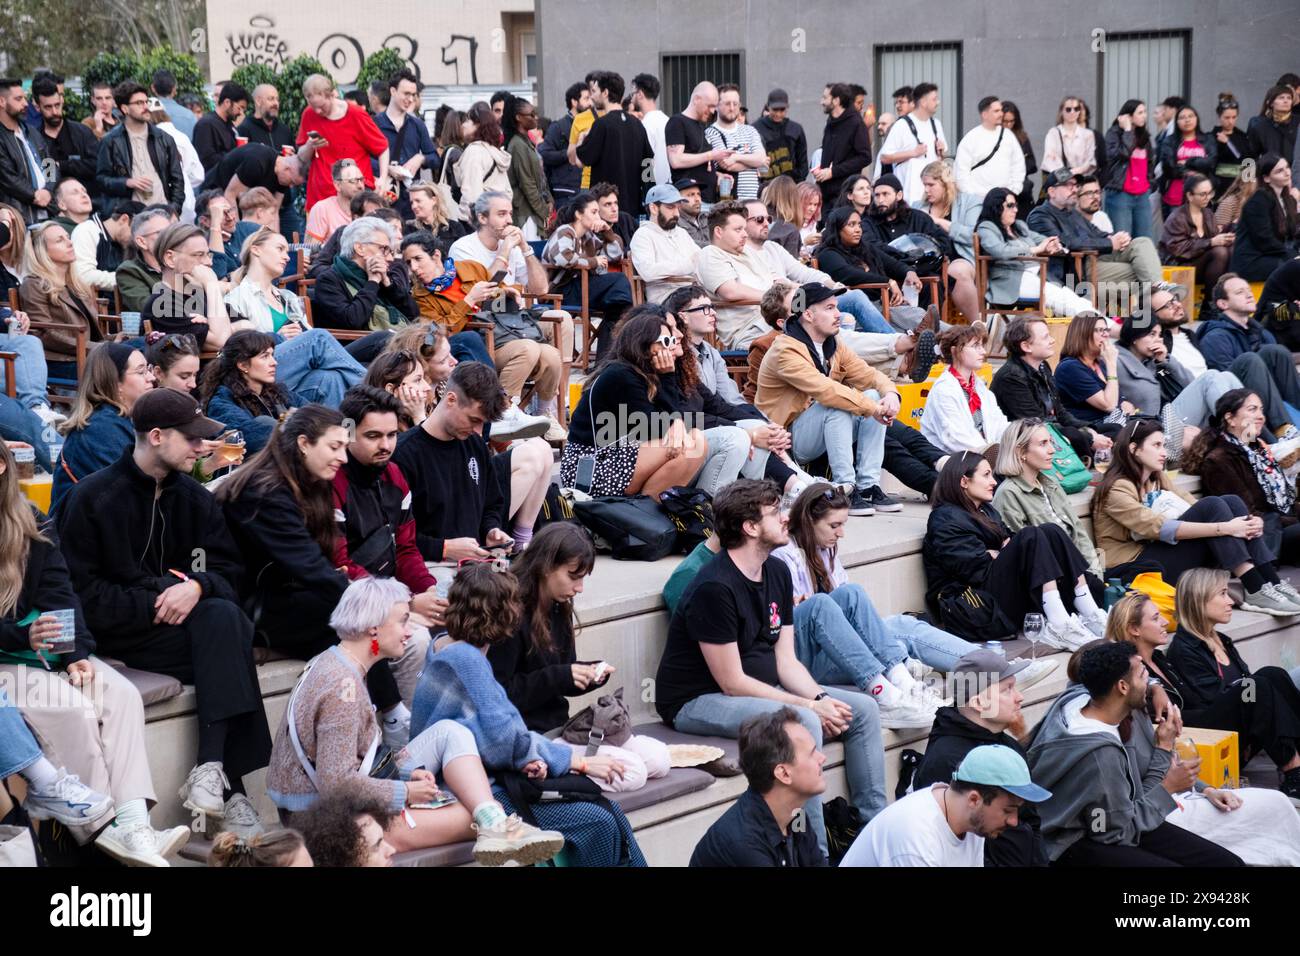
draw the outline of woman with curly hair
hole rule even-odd
[[[277,363],[275,354],[276,342],[272,335],[255,330],[243,330],[233,333],[200,377],[199,396],[207,414],[229,427],[243,431],[249,454],[260,451],[266,444],[275,426],[290,410],[308,404],[302,397],[276,382]]]

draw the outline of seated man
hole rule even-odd
[[[1026,222],[1030,229],[1045,236],[1056,236],[1068,251],[1096,251],[1100,253],[1097,270],[1099,308],[1106,315],[1126,314],[1132,309],[1132,300],[1140,298],[1140,288],[1150,288],[1163,281],[1162,267],[1154,244],[1149,237],[1132,237],[1126,232],[1105,233],[1078,211],[1078,181],[1070,169],[1063,167],[1047,176],[1048,200],[1029,211]],[[1063,285],[1067,283],[1066,273],[1072,271],[1072,257],[1057,255],[1049,261],[1049,279]],[[1088,280],[1089,276],[1073,276],[1075,291]]]
[[[824,792],[826,784],[821,770],[826,758],[794,709],[787,706],[749,719],[739,729],[739,762],[750,786],[710,828],[696,846],[689,864],[693,867],[824,867],[827,863],[803,814],[804,805]]]
[[[355,217],[351,209],[351,200],[366,190],[366,180],[356,161],[349,158],[342,158],[331,165],[331,176],[335,191],[333,195],[320,199],[312,205],[307,215],[305,241],[315,244],[323,244],[335,231],[351,222]]]
[[[1094,452],[1110,450],[1112,438],[1076,417],[1061,401],[1050,362],[1057,350],[1047,320],[1035,315],[1014,319],[1008,326],[1003,337],[1008,359],[994,374],[990,388],[1008,422],[1035,417],[1054,424],[1082,460],[1090,459]],[[1116,435],[1120,429],[1117,425],[1113,430]]]
[[[794,646],[792,581],[787,567],[770,552],[788,541],[787,522],[779,510],[780,494],[771,482],[740,479],[721,489],[713,503],[721,553],[706,564],[687,587],[671,620],[666,647],[656,677],[656,709],[666,723],[683,733],[734,737],[747,719],[791,707],[819,750],[825,738],[843,736],[850,801],[867,821],[885,806],[883,749],[878,710],[870,696],[820,687],[797,659]],[[825,855],[826,841],[820,795],[813,795],[804,806],[807,822]]]
[[[158,237],[174,220],[166,208],[148,207],[133,216],[131,223],[131,244],[122,263],[115,269],[115,281],[122,308],[128,311],[142,311],[146,302],[154,293],[157,285],[162,279],[162,269],[153,252]]]
[[[1162,330],[1162,334],[1167,351],[1195,376],[1203,375],[1209,368],[1198,346],[1183,329],[1192,321],[1183,304],[1188,291],[1176,286],[1172,289],[1162,288],[1153,291],[1149,303],[1152,314]],[[1207,311],[1207,321],[1210,316]]]
[[[395,226],[373,217],[362,217],[346,225],[340,240],[340,249],[331,266],[317,281],[312,296],[314,318],[317,326],[327,328],[380,331],[389,330],[406,324],[421,313],[411,294],[409,276],[399,258],[400,233]]]
[[[924,753],[913,780],[913,788],[919,791],[950,780],[966,756],[981,745],[999,743],[1025,758],[1025,752],[1018,740],[1026,731],[1026,721],[1021,710],[1023,698],[1017,686],[1017,678],[1032,662],[1024,660],[1008,661],[1000,655],[981,648],[964,655],[952,672],[954,706],[942,707],[937,713]],[[1047,866],[1048,859],[1038,827],[1037,812],[1026,805],[1021,811],[1018,822],[1009,826],[996,841],[984,845],[984,866]]]
[[[212,255],[211,268],[219,279],[225,279],[240,267],[240,251],[231,240],[238,223],[237,213],[234,205],[228,202],[220,190],[213,189],[200,193],[195,200],[196,224],[206,236]]]
[[[350,206],[353,220],[365,217],[373,217],[393,225],[401,232],[403,223],[399,213],[387,206],[382,198],[372,191],[366,190],[353,197]],[[340,243],[345,226],[338,227],[321,245],[311,245],[307,270],[307,278],[317,280],[332,267],[335,257],[339,254]],[[395,263],[389,270],[402,268]]]
[[[803,465],[827,454],[833,482],[842,486],[851,499],[850,515],[871,515],[877,510],[900,511],[902,506],[883,492],[879,485],[887,425],[895,419],[901,403],[897,389],[884,375],[867,365],[850,350],[836,348],[840,317],[832,289],[811,282],[795,292],[803,297],[803,309],[790,316],[784,333],[776,338],[760,365],[756,398],[757,406],[768,419],[791,431],[793,458]]]
[[[445,395],[424,423],[402,434],[392,458],[410,482],[418,548],[426,561],[454,564],[462,559],[488,557],[488,549],[524,549],[531,540],[533,527],[549,488],[552,458],[545,443],[526,443],[511,450],[507,456],[492,456],[483,435],[484,425],[501,417],[506,400],[495,372],[487,365],[471,362],[457,365],[449,378]],[[509,490],[514,513],[512,534],[503,530],[509,523],[503,486]]]
[[[1263,401],[1267,425],[1279,440],[1288,440],[1297,434],[1291,411],[1300,408],[1300,382],[1290,350],[1276,343],[1276,339],[1253,318],[1256,302],[1249,283],[1235,273],[1225,273],[1211,292],[1218,315],[1199,324],[1197,344],[1210,368],[1233,373],[1243,386],[1255,392]]]
[[[186,808],[246,834],[259,828],[257,811],[245,795],[243,776],[268,764],[271,741],[253,657],[254,626],[240,606],[237,588],[243,564],[215,497],[189,475],[206,442],[220,434],[224,426],[205,417],[192,396],[162,387],[145,393],[131,409],[136,443],[116,463],[85,478],[73,487],[58,513],[59,541],[89,626],[102,652],[138,669],[163,673],[195,687],[198,716],[198,755],[179,794]]]
[[[842,867],[977,867],[986,865],[985,855],[989,840],[995,840],[1019,824],[1019,815],[1026,802],[1042,802],[1053,795],[1032,781],[1024,759],[1018,751],[996,743],[974,747],[962,760],[949,779],[910,793],[884,810],[859,834],[841,862]]]
[[[644,280],[646,302],[660,303],[674,290],[694,282],[699,247],[681,224],[682,195],[674,186],[665,184],[652,187],[647,194],[649,217],[633,234],[627,247],[636,273]]]
[[[1113,225],[1107,213],[1102,210],[1103,198],[1102,187],[1096,175],[1086,174],[1075,177],[1078,185],[1077,200],[1077,209],[1084,219],[1103,233],[1109,235],[1115,232]]]
[[[71,231],[71,237],[76,258],[72,269],[83,283],[98,290],[110,290],[116,288],[116,271],[125,259],[131,243],[132,218],[144,209],[144,205],[132,199],[117,204],[112,214],[105,218],[93,214]]]
[[[634,232],[637,228],[637,221],[631,214],[620,209],[619,186],[606,182],[598,182],[592,186],[591,192],[596,197],[601,218],[614,232],[624,249],[628,249]]]
[[[1196,378],[1168,353],[1160,325],[1144,317],[1129,316],[1124,319],[1119,336],[1118,361],[1119,399],[1130,403],[1142,415],[1160,415],[1167,406],[1184,425],[1183,444],[1185,448],[1211,418],[1218,399],[1228,391],[1241,387],[1240,381],[1232,373],[1212,370]]]
[[[706,247],[710,244],[711,231],[708,224],[708,215],[703,212],[702,185],[698,180],[687,177],[674,181],[673,185],[678,191],[682,199],[679,224],[700,249]]]
[[[1101,643],[1084,650],[1078,660],[1078,677],[1088,694],[1060,697],[1039,726],[1028,752],[1033,777],[1054,792],[1039,808],[1041,829],[1053,865],[1086,866],[1239,866],[1243,863],[1235,854],[1165,819],[1175,807],[1176,782],[1166,776],[1179,726],[1176,709],[1156,726],[1153,755],[1144,775],[1138,777],[1134,755],[1127,750],[1120,728],[1134,714],[1147,706],[1149,673],[1135,645],[1127,641]]]

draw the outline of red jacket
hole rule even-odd
[[[390,460],[382,470],[358,463],[350,455],[348,461],[337,473],[333,482],[335,517],[338,528],[333,564],[345,569],[350,580],[372,575],[395,577],[415,594],[423,593],[436,585],[416,545],[416,525],[411,513],[411,490],[399,467]],[[358,563],[354,556],[360,554],[364,563]]]

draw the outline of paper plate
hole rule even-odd
[[[671,767],[678,768],[694,767],[709,763],[724,756],[725,752],[722,748],[706,745],[677,744],[668,746]]]

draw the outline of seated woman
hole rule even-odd
[[[277,382],[277,363],[274,336],[258,331],[244,330],[233,334],[201,375],[198,396],[208,414],[228,427],[244,433],[248,453],[253,454],[265,447],[276,424],[292,409],[310,404],[303,398]]]
[[[7,203],[0,202],[0,295],[7,301],[8,290],[19,287],[26,273],[27,227],[22,214],[15,208]]]
[[[497,679],[529,729],[545,735],[562,727],[569,720],[569,699],[605,686],[617,668],[605,662],[577,662],[576,639],[578,624],[573,602],[594,567],[595,550],[588,532],[571,522],[557,521],[543,527],[511,569],[518,579],[521,614],[517,627],[506,640],[488,646],[487,658]],[[624,763],[623,779],[610,782],[597,781],[606,789],[629,790],[668,773],[670,765],[666,744],[645,735],[633,735],[616,747],[600,747],[601,755],[614,757]]]
[[[832,208],[848,207],[852,208],[862,216],[868,215],[872,205],[872,183],[869,177],[862,175],[854,175],[846,179]]]
[[[262,868],[311,867],[314,863],[301,834],[293,829],[275,829],[257,835],[246,840],[229,831],[219,834],[213,841],[208,863],[209,867],[232,868]]]
[[[1067,329],[1055,375],[1056,384],[1063,404],[1077,418],[1090,424],[1105,424],[1124,420],[1122,416],[1134,414],[1137,410],[1133,405],[1120,399],[1118,356],[1115,342],[1110,338],[1111,328],[1110,319],[1089,310],[1075,315]]]
[[[406,236],[401,243],[402,257],[412,275],[412,293],[419,306],[421,319],[441,326],[451,338],[452,349],[458,361],[477,361],[494,364],[483,337],[478,331],[465,330],[465,325],[497,292],[498,286],[489,282],[477,282],[467,291],[459,283],[454,264],[447,261],[446,250],[449,246],[428,232],[417,232]]]
[[[633,301],[628,277],[620,269],[625,252],[612,227],[601,217],[598,199],[593,192],[582,190],[559,211],[558,224],[542,250],[542,263],[558,268],[551,282],[551,291],[563,295],[563,308],[569,311],[582,308],[581,277],[575,269],[590,270],[587,277],[588,307],[600,311],[603,316],[596,330],[597,350],[602,353],[610,348],[620,320]]]
[[[437,190],[431,183],[414,183],[408,187],[408,196],[413,218],[403,223],[403,233],[408,236],[417,233],[427,233],[436,240],[448,246],[456,240],[468,234],[472,231],[467,224],[458,220],[450,220],[443,209]]]
[[[572,866],[647,865],[624,814],[616,805],[584,801],[535,803],[526,808],[515,805],[499,777],[511,771],[535,781],[577,773],[608,784],[623,779],[628,767],[619,759],[605,754],[584,757],[585,748],[556,741],[528,729],[521,715],[494,676],[486,655],[491,645],[507,640],[514,632],[522,615],[518,583],[511,571],[498,571],[494,564],[475,562],[461,568],[450,588],[446,616],[449,644],[427,657],[413,704],[411,732],[416,739],[429,728],[450,720],[471,731],[484,767],[499,778],[492,792],[508,813],[532,813],[539,825],[562,832]]]
[[[995,187],[985,195],[976,228],[981,254],[993,258],[989,266],[987,299],[993,306],[1013,306],[1022,300],[1038,301],[1041,281],[1039,271],[1044,263],[1022,261],[1022,257],[1062,254],[1063,249],[1058,236],[1047,237],[1032,231],[1023,219],[1018,218],[1017,196],[1005,187]],[[1044,305],[1057,315],[1072,316],[1094,309],[1090,301],[1049,280],[1043,288]]]
[[[996,483],[991,466],[983,456],[970,452],[954,453],[940,474],[921,552],[927,578],[927,604],[941,627],[968,639],[982,641],[1016,634],[1026,613],[1043,613],[1048,623],[1042,641],[1050,646],[1074,651],[1102,634],[1106,617],[1095,604],[1087,572],[1088,562],[1065,531],[1055,524],[1027,525],[1013,536],[992,504]]]
[[[1050,474],[1056,449],[1054,440],[1041,419],[1029,418],[1011,423],[1005,432],[994,467],[996,474],[1004,479],[999,485],[992,502],[1006,527],[1014,534],[1026,527],[1052,524],[1064,530],[1087,563],[1089,575],[1100,581],[1105,571],[1102,559],[1059,481]]]
[[[319,327],[326,328],[379,331],[400,327],[419,315],[421,311],[412,296],[406,270],[398,263],[400,234],[396,226],[374,217],[361,217],[343,227],[339,251],[328,270],[320,274],[312,296],[314,320]]]
[[[130,418],[131,411],[138,398],[154,387],[154,379],[144,354],[124,343],[106,343],[92,353],[87,361],[69,417],[58,429],[64,440],[63,451],[54,469],[51,493],[51,516],[55,514],[61,502],[73,485],[90,474],[115,462],[135,443],[135,431]]]
[[[201,347],[220,348],[231,335],[231,321],[225,309],[221,281],[211,267],[212,255],[207,236],[196,226],[177,223],[166,227],[156,238],[153,252],[162,269],[162,279],[141,309],[143,316],[151,322],[155,331],[192,334]]]
[[[37,779],[26,776],[37,793],[25,802],[30,815],[37,819],[59,819],[80,845],[93,841],[98,849],[127,865],[168,866],[167,858],[187,842],[190,830],[183,826],[159,831],[151,827],[147,808],[156,802],[144,740],[144,706],[139,692],[132,683],[93,654],[95,648],[59,549],[38,530],[35,513],[19,488],[17,471],[9,447],[0,444],[0,539],[8,543],[0,561],[0,682],[23,689],[14,706],[41,741]],[[73,616],[72,632],[66,634],[54,610]],[[50,762],[62,765],[72,776],[59,776]]]
[[[1244,608],[1276,616],[1300,615],[1300,594],[1279,578],[1264,538],[1264,521],[1251,515],[1242,499],[1236,495],[1204,496],[1198,501],[1174,489],[1165,470],[1166,456],[1164,430],[1158,421],[1144,418],[1131,421],[1115,440],[1113,462],[1096,489],[1092,503],[1094,539],[1108,562],[1107,577],[1128,577],[1130,563],[1138,560],[1158,566],[1165,582],[1176,582],[1185,571],[1196,567],[1221,568],[1240,578],[1246,591]]]
[[[851,205],[834,207],[827,216],[822,233],[822,240],[813,253],[819,270],[828,274],[834,281],[850,287],[865,284],[887,284],[890,306],[903,306],[904,300],[901,285],[907,285],[920,289],[920,279],[885,246],[863,241],[862,215]],[[858,332],[889,333],[897,330],[884,317],[874,303],[879,300],[881,294],[871,291],[863,305],[864,316],[859,318],[856,327]],[[902,322],[900,315],[898,330],[907,331],[918,322]]]
[[[1222,231],[1234,231],[1238,225],[1244,205],[1256,192],[1259,185],[1257,168],[1247,167],[1238,173],[1220,199],[1214,213],[1216,226]]]
[[[1208,292],[1228,268],[1235,234],[1220,228],[1215,221],[1212,205],[1215,187],[1209,177],[1194,172],[1185,177],[1182,204],[1171,214],[1166,216],[1158,248],[1162,263],[1169,265],[1194,266],[1196,283]]]
[[[708,456],[708,443],[699,429],[687,429],[680,418],[669,416],[658,409],[654,402],[659,390],[658,371],[671,369],[673,337],[662,317],[662,311],[642,306],[630,311],[608,351],[601,355],[597,368],[589,377],[570,422],[569,439],[561,461],[560,486],[576,487],[580,459],[594,458],[589,488],[581,488],[593,496],[645,494],[654,497],[673,486],[690,484]]]
[[[941,355],[948,368],[931,387],[921,419],[921,432],[933,445],[948,454],[967,451],[990,455],[990,461],[996,458],[997,445],[1009,424],[995,397],[977,373],[987,358],[987,332],[982,322],[954,327],[940,334],[938,341]]]
[[[339,643],[313,658],[292,693],[276,737],[267,774],[267,793],[290,825],[321,796],[347,781],[371,793],[400,817],[386,835],[397,852],[440,846],[469,839],[477,832],[475,859],[485,866],[512,861],[527,865],[551,859],[564,845],[563,835],[540,830],[505,812],[494,798],[471,733],[455,721],[441,720],[426,728],[396,752],[382,748],[382,736],[364,680],[374,665],[403,657],[411,635],[409,589],[395,579],[367,577],[352,581],[330,616],[330,626],[338,633]],[[441,775],[455,800],[450,802],[438,786],[436,776]],[[430,803],[448,803],[429,810],[421,807]]]
[[[1264,788],[1226,790],[1208,786],[1194,777],[1199,760],[1187,768],[1194,782],[1183,791],[1183,798],[1165,819],[1225,847],[1240,856],[1249,866],[1300,866],[1300,820],[1286,793]],[[1165,719],[1176,709],[1178,722],[1187,727],[1205,727],[1206,711],[1185,696],[1195,694],[1168,659],[1171,640],[1166,621],[1156,604],[1145,594],[1130,591],[1112,609],[1107,622],[1106,640],[1132,642],[1152,676],[1151,710]],[[1148,710],[1134,710],[1134,731],[1129,740],[1136,756],[1148,755],[1155,732]],[[1188,573],[1179,583],[1180,599],[1185,586],[1195,598],[1202,587],[1221,581],[1226,599],[1226,573],[1200,569]],[[1193,618],[1207,625],[1212,635],[1215,622],[1193,612]],[[1241,714],[1249,710],[1245,704],[1234,708],[1228,703],[1224,711]],[[1212,595],[1206,610],[1220,611]],[[1232,643],[1223,637],[1219,641],[1225,653]],[[1271,688],[1274,678],[1265,677],[1259,686],[1266,684]],[[1180,628],[1178,634],[1200,643]],[[1263,668],[1257,675],[1279,668]],[[1175,764],[1168,775],[1178,773]],[[1230,616],[1231,603],[1224,601]],[[1228,696],[1241,696],[1234,689]]]
[[[378,356],[371,364],[367,372],[364,384],[382,389],[397,397],[403,408],[399,421],[399,428],[404,431],[417,426],[426,418],[436,403],[433,399],[433,389],[426,379],[424,367],[415,353],[408,351],[386,352]]]
[[[1280,773],[1280,790],[1300,808],[1300,692],[1285,670],[1270,665],[1251,672],[1230,639],[1216,630],[1230,622],[1233,611],[1226,572],[1208,568],[1193,568],[1178,579],[1176,605],[1179,625],[1161,667],[1183,700],[1184,719],[1193,726],[1235,731],[1240,735],[1242,767],[1258,752],[1266,752]]]
[[[1216,404],[1212,419],[1184,455],[1183,468],[1187,473],[1200,475],[1203,494],[1219,496],[1235,495],[1245,503],[1249,513],[1262,518],[1264,525],[1263,543],[1276,564],[1300,566],[1300,517],[1296,513],[1297,496],[1295,482],[1289,479],[1268,445],[1259,438],[1265,426],[1262,400],[1248,389],[1240,388],[1225,393]]]
[[[308,327],[301,299],[290,290],[278,288],[275,283],[289,259],[288,243],[278,232],[263,226],[245,242],[241,253],[242,281],[225,296],[225,305],[230,310],[232,331],[251,329],[279,337],[275,350],[278,380],[305,401],[337,407],[347,389],[361,381],[366,370],[327,330]]]
[[[1292,177],[1289,159],[1273,154],[1260,156],[1256,172],[1259,184],[1255,193],[1243,204],[1229,269],[1251,282],[1265,282],[1275,269],[1296,255],[1300,245],[1300,214],[1291,184]]]
[[[952,166],[943,160],[936,160],[923,167],[921,177],[923,197],[913,202],[912,206],[926,213],[942,229],[947,232],[958,253],[969,262],[973,262],[972,238],[975,232],[971,225],[954,218],[954,208],[958,193]]]
[[[29,232],[28,271],[21,283],[19,291],[21,303],[31,322],[57,325],[61,328],[32,328],[32,334],[42,340],[48,372],[54,377],[73,380],[78,378],[76,359],[78,329],[84,330],[87,340],[87,356],[104,339],[97,321],[98,301],[93,289],[84,284],[73,268],[76,254],[68,233],[56,222],[50,221],[33,226]]]

